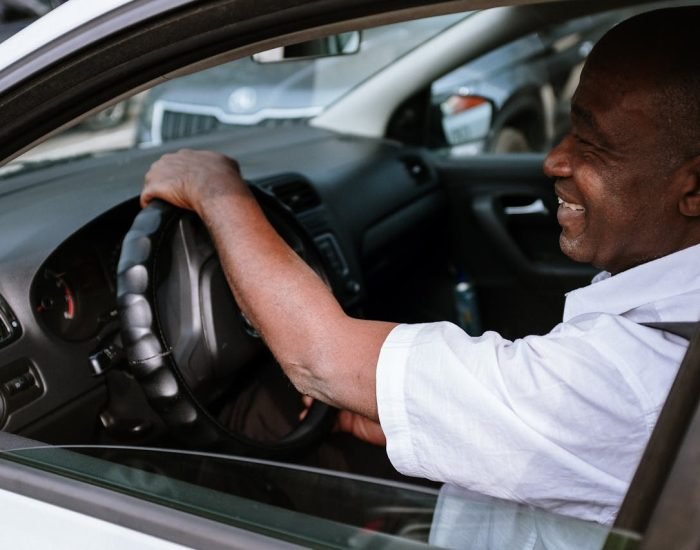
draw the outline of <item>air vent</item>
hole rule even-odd
[[[306,211],[319,206],[321,202],[319,195],[308,182],[301,180],[296,180],[273,185],[270,190],[281,202],[290,208],[293,212],[298,213]]]
[[[21,332],[19,324],[6,302],[0,297],[0,347],[4,347],[19,337]]]

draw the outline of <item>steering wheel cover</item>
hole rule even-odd
[[[117,303],[122,329],[122,341],[131,372],[136,380],[140,383],[149,402],[175,435],[189,446],[264,457],[287,457],[303,450],[316,441],[330,429],[334,420],[334,409],[316,401],[305,418],[295,430],[277,442],[271,443],[258,442],[229,430],[215,419],[199,401],[189,387],[175,362],[172,352],[161,329],[156,302],[155,266],[162,247],[166,245],[167,229],[185,212],[157,199],[138,214],[124,239],[117,271]],[[268,215],[282,216],[296,236],[303,240],[306,249],[316,252],[313,243],[290,212],[273,197],[252,186],[254,193]],[[321,256],[317,255],[316,262],[323,262]]]

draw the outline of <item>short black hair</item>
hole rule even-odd
[[[681,161],[700,154],[700,55],[699,40],[700,6],[688,6],[655,10],[637,15],[622,22],[612,29],[600,40],[591,53],[590,60],[593,64],[603,66],[608,70],[632,70],[652,86],[657,94],[658,124],[663,142],[660,146],[669,148],[669,152]]]

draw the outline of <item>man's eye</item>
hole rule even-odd
[[[573,136],[575,140],[579,143],[583,145],[589,146],[593,146],[593,144],[589,141],[583,138],[579,135],[575,133],[574,132]]]

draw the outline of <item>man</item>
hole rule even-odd
[[[700,8],[683,8],[639,16],[622,24],[603,38],[590,55],[572,103],[572,132],[548,155],[544,167],[559,198],[560,247],[570,257],[606,270],[593,284],[568,294],[563,322],[546,335],[508,342],[492,331],[473,339],[451,324],[402,325],[348,318],[320,279],[287,246],[272,229],[241,178],[236,162],[215,153],[186,151],[162,157],[147,174],[142,204],[156,197],[198,212],[208,227],[237,300],[297,388],[305,394],[351,412],[341,418],[347,429],[377,443],[387,439],[387,452],[398,471],[604,523],[613,520],[688,343],[681,338],[639,324],[644,322],[697,320],[700,316],[700,79],[697,72],[695,30]]]

